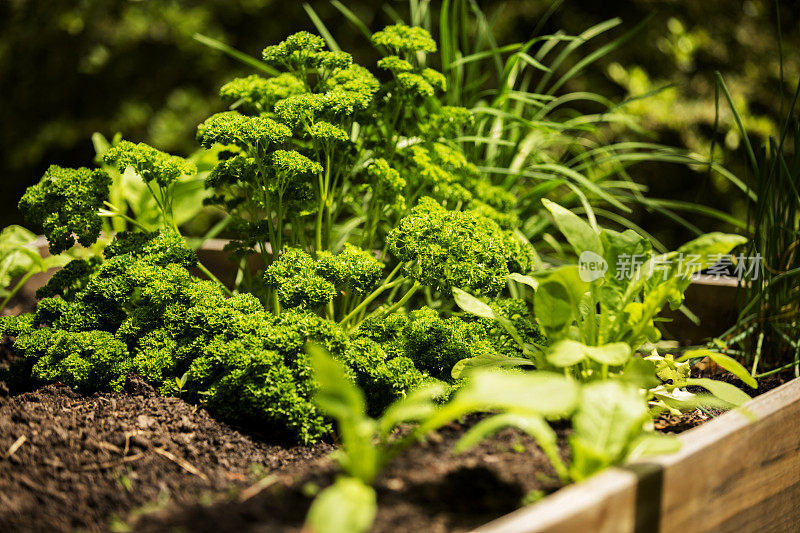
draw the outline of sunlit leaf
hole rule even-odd
[[[533,372],[516,373],[488,370],[479,370],[471,374],[467,384],[457,392],[454,402],[489,410],[494,409],[524,412],[528,411],[547,417],[561,417],[572,411],[578,400],[578,386],[571,380],[557,374],[537,371]]]
[[[531,360],[523,358],[506,356],[497,354],[486,354],[461,360],[456,363],[451,371],[451,375],[455,380],[474,370],[481,368],[504,368],[524,366],[530,366],[534,364]]]
[[[342,532],[361,533],[369,530],[373,522],[377,509],[376,495],[373,488],[354,478],[338,478],[335,483],[321,492],[312,503],[306,518],[306,528],[313,533],[338,533]]]
[[[752,388],[759,387],[756,381],[745,368],[739,362],[727,355],[707,349],[699,349],[697,350],[690,350],[684,353],[677,361],[683,361],[695,358],[700,358],[707,357],[715,363],[743,381],[746,384]]]
[[[716,397],[735,406],[741,406],[752,398],[740,389],[733,385],[728,383],[707,378],[688,378],[686,384],[703,387]]]

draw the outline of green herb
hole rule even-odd
[[[462,361],[454,367],[454,377],[478,366],[535,366],[539,369],[556,369],[581,381],[616,379],[631,382],[647,390],[655,408],[684,409],[708,402],[728,407],[742,404],[750,397],[727,383],[711,380],[692,380],[688,378],[689,366],[655,355],[643,359],[633,356],[642,345],[658,341],[661,337],[655,321],[665,306],[679,309],[692,275],[714,263],[719,257],[745,241],[744,237],[715,233],[706,234],[667,254],[654,254],[648,241],[630,230],[622,233],[596,228],[573,213],[549,201],[543,201],[580,261],[579,265],[567,265],[526,276],[515,275],[513,279],[534,288],[533,305],[535,316],[549,342],[548,346],[525,343],[519,336],[515,336],[527,360],[500,360],[482,357]],[[456,301],[465,311],[496,320],[513,334],[514,329],[507,319],[464,291],[459,291]],[[738,363],[726,356],[707,351],[702,355],[708,355],[754,388],[755,383]],[[710,392],[712,397],[694,395],[683,390],[690,385],[701,386]],[[700,352],[688,352],[681,360],[697,357]]]
[[[372,484],[381,471],[393,458],[440,427],[469,413],[488,410],[507,410],[511,413],[518,413],[537,426],[535,432],[552,461],[558,457],[554,433],[545,422],[545,418],[557,418],[569,414],[577,402],[577,387],[561,376],[542,373],[530,374],[500,374],[496,372],[475,373],[463,388],[456,392],[446,404],[439,405],[436,400],[447,394],[446,386],[434,383],[420,387],[388,407],[378,419],[368,417],[365,395],[349,378],[347,368],[319,347],[310,344],[308,348],[318,389],[314,397],[315,404],[336,421],[342,447],[335,453],[343,475],[317,496],[308,513],[307,523],[313,531],[365,531],[370,528],[376,511],[376,497]],[[478,428],[480,424],[464,436],[461,447],[465,447],[489,431]],[[397,433],[398,426],[412,424],[407,432]]]
[[[469,430],[456,445],[456,452],[463,452],[504,427],[514,427],[532,436],[549,459],[562,482],[581,480],[611,465],[642,456],[676,451],[680,444],[674,437],[653,433],[651,420],[644,394],[634,385],[618,381],[602,381],[579,386],[573,382],[559,383],[560,395],[569,390],[573,400],[564,404],[561,411],[549,411],[527,401],[510,401],[506,406],[487,398],[485,402],[504,412],[484,419]],[[556,432],[546,423],[548,419],[571,419],[573,431],[567,441],[571,450],[571,464],[565,464],[558,451]],[[491,379],[496,392],[523,383],[513,374],[493,373]],[[555,380],[549,374],[537,371],[527,373],[521,377],[535,385],[537,380]]]
[[[63,265],[67,260],[61,255],[42,257],[35,247],[37,236],[21,226],[9,225],[0,232],[0,299],[0,311],[4,310],[8,303],[35,274],[45,272],[52,268]],[[16,283],[12,287],[12,282],[16,279]]]

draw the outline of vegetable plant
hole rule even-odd
[[[233,423],[257,425],[275,436],[311,444],[329,435],[335,419],[343,444],[341,463],[346,476],[321,495],[308,520],[315,524],[334,507],[356,501],[367,511],[352,513],[351,529],[366,529],[375,510],[371,482],[391,458],[439,426],[470,412],[496,411],[464,437],[463,448],[504,425],[517,425],[535,437],[563,479],[579,479],[638,452],[644,442],[649,402],[654,411],[685,405],[684,386],[700,385],[729,404],[743,401],[723,385],[664,377],[684,363],[660,356],[634,357],[634,351],[658,338],[657,316],[664,304],[679,306],[689,278],[683,274],[688,255],[702,256],[698,268],[708,265],[707,254],[727,254],[742,238],[709,233],[671,253],[656,255],[648,241],[632,231],[600,230],[590,208],[587,222],[554,202],[542,202],[582,263],[545,270],[523,231],[515,188],[493,183],[465,150],[464,137],[475,132],[474,114],[448,96],[448,76],[430,66],[438,45],[425,29],[395,24],[370,36],[381,55],[374,70],[355,64],[352,57],[309,32],[300,32],[264,49],[262,58],[274,76],[251,75],[229,81],[219,91],[229,109],[211,116],[196,129],[204,167],[143,143],[95,138],[101,169],[52,167],[21,199],[20,208],[31,223],[42,227],[53,253],[87,247],[86,257],[72,260],[39,291],[36,312],[0,320],[0,332],[13,338],[19,358],[8,372],[11,380],[59,381],[85,392],[122,389],[128,372],[136,372],[165,394],[180,395]],[[217,212],[239,271],[234,286],[225,286],[198,260],[182,231],[185,214],[197,208],[198,199]],[[548,420],[573,419],[572,460],[568,466],[560,459]],[[616,260],[625,255],[671,262],[660,281],[642,264],[620,278]],[[584,254],[607,265],[599,277],[583,279]],[[504,367],[535,366],[537,371],[474,371],[475,366]],[[305,351],[309,340],[323,347],[334,359]],[[407,421],[418,425],[400,438],[394,430]],[[535,289],[532,306],[522,298],[526,285]],[[202,173],[203,191],[184,195],[198,184]],[[138,191],[137,201],[126,197],[125,190]]]
[[[59,254],[43,257],[35,247],[37,236],[28,230],[18,225],[9,225],[0,232],[0,299],[0,312],[5,308],[10,300],[14,297],[33,275],[44,272],[64,264],[69,260]]]
[[[302,31],[262,50],[261,72],[228,81],[218,92],[229,108],[209,117],[197,127],[198,154],[187,159],[120,138],[95,137],[99,168],[52,168],[22,197],[19,207],[30,223],[43,228],[52,253],[86,249],[40,288],[35,312],[0,319],[0,333],[12,337],[18,358],[5,373],[9,381],[61,382],[83,392],[121,389],[132,371],[166,394],[182,396],[232,423],[258,427],[275,438],[311,443],[330,436],[335,426],[342,445],[336,455],[343,474],[314,501],[306,521],[314,531],[367,531],[376,513],[375,479],[392,459],[445,424],[471,413],[490,413],[467,432],[455,448],[461,452],[505,426],[517,427],[534,437],[563,482],[583,479],[610,465],[645,454],[675,450],[675,439],[652,434],[651,415],[702,404],[741,405],[749,396],[727,383],[689,377],[690,361],[707,356],[754,387],[756,383],[735,360],[710,350],[640,357],[637,353],[658,340],[662,308],[680,308],[692,275],[746,240],[738,236],[711,232],[665,254],[639,233],[600,228],[593,205],[604,202],[625,211],[619,198],[644,200],[624,170],[641,145],[586,150],[572,132],[607,123],[595,115],[560,123],[550,116],[573,98],[598,101],[593,95],[558,97],[554,94],[574,72],[558,77],[541,62],[551,49],[571,40],[553,35],[519,46],[498,73],[502,83],[486,103],[458,74],[479,57],[458,57],[452,35],[443,35],[442,72],[434,68],[438,43],[423,28],[394,24],[369,36],[381,56],[373,70],[357,64],[329,38]],[[203,205],[219,219],[208,234],[222,231],[239,272],[233,285],[223,285],[193,253],[198,241],[182,234]],[[1,281],[48,266],[25,251],[21,229],[0,235]],[[547,269],[529,241],[537,237],[561,247],[545,228],[558,227],[578,260]],[[563,459],[551,421],[570,422],[569,459]],[[543,72],[534,94],[526,91],[532,79],[523,63]],[[566,207],[543,197],[558,190]],[[553,65],[555,69],[574,48],[569,43]],[[703,387],[709,394],[690,393],[687,387]],[[541,143],[542,131],[559,132]]]
[[[515,355],[520,351],[505,331],[489,321],[449,315],[455,286],[486,296],[496,308],[514,312],[521,335],[531,342],[541,342],[541,331],[527,316],[526,303],[502,296],[510,271],[527,273],[533,268],[533,249],[517,235],[516,199],[504,189],[488,184],[452,138],[471,125],[471,112],[444,104],[445,78],[427,64],[437,45],[425,30],[397,24],[374,34],[373,41],[385,51],[374,72],[353,62],[349,53],[326,49],[323,38],[303,31],[264,49],[263,60],[279,72],[270,78],[252,75],[230,81],[219,92],[231,109],[211,116],[198,126],[197,139],[207,152],[190,160],[117,137],[110,142],[95,135],[100,168],[66,169],[54,166],[22,198],[20,207],[31,223],[42,226],[53,251],[87,248],[86,256],[72,261],[40,291],[36,313],[2,320],[0,331],[15,338],[15,349],[22,357],[10,371],[15,379],[58,380],[84,391],[122,388],[127,372],[136,371],[165,394],[180,394],[232,422],[261,424],[279,435],[310,443],[327,434],[331,427],[311,401],[315,388],[302,344],[310,339],[321,344],[350,369],[352,378],[368,392],[371,415],[423,384],[456,385],[449,370],[460,359],[480,354]],[[230,241],[229,250],[240,268],[235,286],[223,286],[193,253],[195,241],[182,236],[183,213],[192,212],[200,195],[218,213]],[[182,194],[204,175],[203,195]]]
[[[533,312],[548,341],[548,345],[522,344],[523,352],[529,359],[499,360],[480,356],[460,362],[454,369],[455,375],[480,365],[535,366],[540,369],[555,369],[581,381],[605,380],[611,378],[633,381],[668,403],[668,393],[692,385],[703,387],[730,404],[738,405],[750,398],[733,386],[720,381],[688,378],[688,365],[680,377],[658,375],[668,363],[665,358],[655,355],[645,359],[633,356],[644,344],[657,342],[662,337],[657,326],[658,316],[668,304],[673,310],[681,307],[684,293],[693,275],[715,263],[717,259],[746,241],[742,236],[714,233],[706,234],[667,254],[655,254],[649,242],[631,230],[622,233],[596,226],[557,204],[543,200],[579,260],[578,264],[566,265],[534,273],[530,276],[512,275],[510,279],[533,287]],[[513,325],[466,291],[461,291],[456,300],[465,310],[498,321],[513,333]],[[755,388],[755,383],[739,363],[727,356],[706,350],[703,354],[708,356]],[[699,352],[688,352],[679,361],[696,358]]]
[[[469,430],[456,445],[456,452],[464,451],[504,427],[514,427],[531,435],[547,455],[562,482],[577,481],[588,477],[609,466],[644,456],[677,451],[679,443],[674,436],[659,434],[652,431],[652,418],[643,392],[636,385],[619,380],[595,381],[581,386],[574,382],[568,381],[575,391],[575,399],[570,409],[562,414],[562,418],[570,419],[573,431],[568,438],[570,461],[568,465],[560,458],[556,444],[556,435],[539,412],[532,411],[522,402],[510,404],[498,414],[485,418]],[[496,386],[503,387],[513,374],[498,374]],[[533,378],[544,373],[538,371],[525,373]]]
[[[652,433],[652,423],[644,393],[632,384],[618,381],[598,382],[584,385],[560,375],[542,371],[514,372],[485,369],[473,372],[466,384],[441,406],[434,401],[446,392],[440,384],[420,388],[393,404],[377,419],[367,416],[364,394],[350,379],[346,368],[320,348],[308,346],[318,387],[313,402],[336,421],[342,447],[335,452],[342,474],[316,497],[308,513],[307,524],[312,531],[319,533],[330,531],[368,531],[376,513],[376,496],[372,485],[376,477],[389,462],[410,446],[444,425],[469,413],[492,411],[496,413],[481,420],[463,435],[454,448],[455,453],[462,452],[504,427],[514,426],[532,436],[550,460],[562,482],[583,479],[610,465],[645,455],[675,451],[679,446],[676,437]],[[572,460],[568,466],[561,458],[556,434],[547,421],[570,419],[574,430],[568,440]],[[406,431],[397,431],[400,425],[406,425]]]
[[[123,167],[114,160],[105,161],[106,153],[122,141],[122,136],[119,132],[110,139],[97,132],[91,137],[96,154],[96,161],[111,178],[108,196],[100,213],[104,220],[103,231],[110,235],[114,233],[134,229],[153,231],[162,227],[164,216],[153,194],[154,190],[139,175],[131,165]],[[201,149],[187,158],[187,162],[196,167],[197,172],[181,176],[170,185],[170,195],[172,202],[172,218],[175,225],[192,234],[197,233],[197,227],[204,231],[208,225],[208,208],[203,206],[203,200],[211,195],[204,185],[209,172],[216,163],[216,152]],[[206,234],[210,237],[216,235],[227,223],[224,218],[220,223],[210,228]]]
[[[577,401],[577,386],[561,376],[544,373],[504,374],[492,371],[477,374],[442,406],[435,401],[447,392],[441,384],[433,384],[419,388],[388,407],[377,420],[368,416],[364,394],[350,379],[347,368],[316,345],[308,347],[318,389],[314,397],[315,404],[336,421],[342,447],[335,453],[343,474],[319,494],[308,511],[307,522],[312,531],[320,533],[330,531],[367,531],[371,525],[376,511],[376,497],[372,484],[379,473],[393,458],[434,431],[466,414],[487,410],[505,410],[524,413],[532,421],[528,429],[534,433],[551,460],[557,459],[558,453],[554,433],[545,422],[545,418],[557,419],[570,413]],[[476,437],[475,432],[464,435],[464,445]],[[408,431],[397,431],[399,426],[409,424]]]

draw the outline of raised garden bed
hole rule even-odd
[[[0,401],[4,454],[23,434],[26,438],[2,464],[3,507],[0,522],[4,530],[104,530],[111,526],[153,531],[182,526],[192,531],[299,530],[314,486],[326,486],[336,474],[336,466],[326,457],[332,446],[290,447],[266,443],[263,436],[244,435],[178,399],[154,396],[151,389],[133,382],[125,394],[78,395],[63,387],[49,387]],[[491,531],[654,531],[653,522],[673,507],[668,524],[691,522],[686,531],[729,531],[725,519],[755,516],[751,531],[778,531],[796,517],[792,503],[797,494],[797,428],[785,422],[797,414],[800,382],[795,380],[754,400],[749,410],[760,419],[754,423],[737,413],[725,414],[683,434],[684,449],[678,454],[628,468],[615,468],[580,484],[561,489],[534,506],[517,511],[482,528]],[[375,531],[390,531],[410,525],[425,531],[465,531],[513,510],[528,491],[553,492],[559,485],[552,468],[530,437],[508,429],[467,454],[455,457],[450,454],[453,443],[476,419],[442,429],[428,444],[415,447],[393,464],[378,481],[380,508]],[[681,496],[689,490],[703,495],[696,509],[689,509]],[[646,503],[660,491],[662,504],[653,508]],[[769,530],[768,517],[783,520]]]
[[[0,401],[0,422],[3,426],[3,491],[6,495],[0,522],[6,528],[105,530],[109,526],[154,530],[182,526],[194,530],[246,530],[261,527],[299,529],[315,489],[332,483],[338,469],[326,456],[332,449],[328,443],[308,448],[271,444],[251,428],[243,435],[177,398],[162,398],[134,379],[123,394],[80,395],[64,387],[51,386]],[[453,457],[451,447],[478,418],[443,428],[427,444],[415,447],[401,457],[377,480],[380,508],[374,530],[387,531],[410,525],[426,531],[468,530],[488,521],[478,531],[650,531],[682,528],[687,531],[728,531],[732,522],[748,531],[776,531],[798,519],[794,504],[800,490],[800,428],[793,422],[800,413],[800,380],[794,380],[756,398],[742,411],[726,413],[680,435],[683,446],[679,453],[609,470],[584,482],[564,488],[533,439],[516,430],[507,429],[466,454]],[[707,303],[703,316],[710,316],[734,296],[736,286],[723,280],[701,280],[687,292],[687,304]],[[221,242],[212,242],[200,252],[214,265],[225,266]],[[538,503],[513,511],[527,495],[553,493]],[[684,424],[667,425],[666,431],[678,431],[703,421],[689,416]],[[82,502],[79,506],[59,495],[71,492]],[[717,331],[697,329],[696,334],[707,336]]]
[[[480,527],[584,530],[725,529],[775,511],[795,488],[796,434],[783,428],[797,408],[796,382],[723,417],[722,412],[752,401],[742,387],[763,392],[785,379],[778,373],[796,365],[800,349],[775,322],[769,324],[795,348],[794,361],[758,374],[764,330],[755,349],[744,341],[764,320],[776,286],[768,284],[748,305],[734,306],[736,282],[704,280],[686,294],[695,272],[743,272],[749,236],[711,231],[671,250],[606,208],[629,210],[628,201],[649,205],[614,180],[617,159],[665,161],[666,152],[649,144],[614,141],[604,153],[606,119],[561,122],[574,95],[552,99],[574,68],[537,97],[521,99],[514,118],[507,107],[508,83],[486,110],[455,74],[443,4],[441,72],[428,60],[440,47],[426,28],[394,24],[368,36],[381,55],[377,75],[341,50],[306,5],[322,36],[302,31],[262,50],[261,63],[208,38],[205,42],[268,74],[233,79],[219,90],[230,109],[211,115],[197,127],[202,150],[184,159],[144,144],[94,135],[97,168],[51,166],[18,203],[27,223],[42,229],[53,257],[46,260],[29,248],[36,235],[18,225],[3,229],[3,318],[0,436],[0,529],[355,532],[404,530],[461,531]],[[509,55],[505,76],[528,83],[529,48],[536,40]],[[532,145],[531,125],[552,121],[552,139]],[[539,58],[568,41],[559,35],[537,44]],[[201,230],[201,206],[214,206],[223,215]],[[787,284],[776,312],[796,306],[796,292]],[[736,335],[719,335],[736,308],[740,313]],[[698,327],[666,308],[691,316],[684,304],[707,320]],[[34,307],[30,297],[55,265],[64,266],[43,286]],[[231,237],[194,250],[200,234]],[[699,432],[679,440],[673,435],[718,417]],[[552,65],[554,72],[573,50],[568,44]],[[28,279],[27,301],[13,298]],[[576,98],[604,105],[607,100],[582,94]],[[696,516],[707,504],[725,511]],[[513,511],[536,500],[533,510]]]

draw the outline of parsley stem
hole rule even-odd
[[[198,260],[197,264],[197,268],[211,280],[217,283],[223,290],[228,296],[233,296],[232,291],[225,286],[214,274],[209,271],[209,269]]]
[[[0,304],[0,311],[4,310],[8,303],[17,293],[34,274],[39,273],[36,271],[30,271],[24,275],[14,287],[7,295]]]
[[[402,307],[422,286],[418,281],[415,281],[409,290],[405,293],[401,299],[381,314],[382,318],[383,317],[390,315],[394,312]]]

